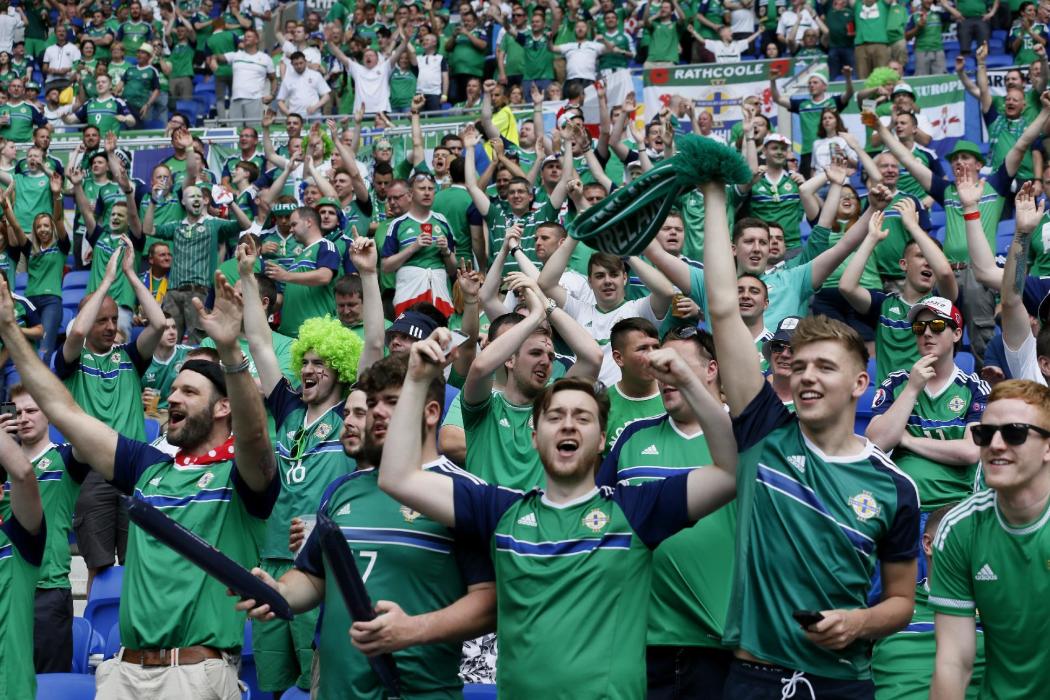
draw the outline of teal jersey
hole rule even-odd
[[[929,583],[925,580],[917,584],[913,616],[907,627],[877,641],[872,649],[872,676],[875,686],[875,700],[928,700],[936,652],[934,625],[935,614],[928,601]],[[977,625],[976,650],[971,679],[965,697],[969,700],[977,700],[984,675],[984,639],[983,628]]]
[[[8,115],[10,122],[0,130],[0,136],[17,143],[28,143],[32,141],[33,132],[36,127],[45,125],[47,121],[39,110],[31,104],[23,101],[17,104],[7,104],[0,106],[0,115]]]
[[[539,454],[532,442],[532,405],[518,405],[510,403],[500,391],[492,391],[487,400],[477,405],[461,402],[462,415],[467,444],[466,470],[488,483],[515,489],[529,489],[545,484],[545,478]]]
[[[856,455],[828,458],[804,436],[799,420],[785,408],[770,385],[764,382],[757,396],[732,422],[741,456],[737,471],[738,521],[736,571],[723,640],[727,647],[739,648],[765,661],[810,674],[845,680],[870,678],[869,642],[860,639],[837,652],[814,645],[791,616],[794,611],[864,608],[877,561],[907,562],[917,558],[920,507],[915,485],[870,441]]]
[[[325,268],[332,271],[332,277],[328,284],[317,286],[306,286],[289,281],[285,284],[281,320],[278,331],[290,337],[298,337],[299,328],[307,319],[335,314],[334,282],[339,273],[341,261],[334,244],[326,239],[319,239],[305,247],[292,263],[289,272],[308,272]]]
[[[314,513],[326,487],[336,479],[355,470],[355,462],[344,454],[340,440],[343,427],[343,404],[341,400],[307,424],[307,407],[300,395],[286,380],[281,380],[266,398],[266,405],[276,424],[276,449],[278,477],[281,481],[281,491],[269,520],[261,555],[265,559],[293,559],[288,547],[288,531],[291,520],[304,514]]]
[[[928,384],[920,394],[908,419],[906,430],[910,436],[943,440],[957,440],[970,439],[965,435],[967,426],[980,422],[990,391],[990,386],[975,374],[965,374],[956,366],[950,379],[935,394]],[[910,477],[917,487],[923,511],[933,511],[944,506],[958,502],[971,494],[976,465],[945,465],[898,446],[893,452],[894,463]],[[909,371],[892,371],[876,392],[872,404],[873,416],[882,416],[907,386]]]
[[[206,456],[193,457],[180,452],[174,457],[143,443],[120,436],[117,440],[113,484],[119,491],[145,501],[225,554],[242,567],[256,566],[265,519],[269,516],[280,486],[274,479],[264,493],[253,492],[242,479],[233,460],[233,436]],[[238,651],[243,642],[245,613],[233,610],[226,586],[134,524],[129,527],[127,553],[120,608],[120,632],[122,644],[135,649],[168,649],[199,645]]]
[[[47,535],[47,520],[42,520],[39,532],[35,535],[29,534],[13,515],[9,499],[5,498],[0,504],[0,586],[4,592],[0,599],[0,615],[5,622],[0,627],[0,666],[5,670],[0,676],[0,698],[15,700],[36,697],[36,677],[34,673],[33,651],[35,591],[44,554]]]
[[[88,414],[100,420],[118,432],[133,439],[145,440],[144,413],[141,396],[142,390],[140,375],[149,364],[139,354],[135,342],[124,345],[114,345],[107,353],[95,354],[85,346],[73,363],[66,363],[61,347],[52,355],[51,367],[58,377],[63,380],[78,405]]]
[[[629,397],[624,394],[617,383],[608,388],[607,393],[610,405],[606,426],[606,438],[607,449],[611,450],[620,435],[629,424],[636,420],[658,416],[662,415],[665,411],[661,394],[658,390],[651,395],[640,398]]]
[[[812,278],[812,261],[794,267],[780,266],[762,275],[762,279],[767,288],[769,304],[763,316],[766,328],[776,328],[783,319],[789,316],[808,316],[809,298],[813,295]],[[690,285],[689,297],[699,305],[706,319],[707,309],[704,271],[696,267],[690,267]]]
[[[195,347],[178,344],[173,349],[172,355],[165,360],[161,360],[155,354],[151,359],[150,364],[142,378],[142,387],[156,390],[159,394],[158,408],[163,410],[168,408],[168,400],[173,382],[180,371],[189,353]]]
[[[750,193],[749,215],[763,220],[763,221],[779,223],[784,232],[786,249],[790,250],[801,246],[800,226],[803,215],[803,210],[798,185],[784,172],[776,183],[772,182],[767,174],[760,178],[752,187]]]
[[[268,262],[272,262],[279,265],[286,270],[290,269],[296,257],[302,253],[303,247],[290,232],[287,237],[281,235],[275,227],[269,232],[263,234],[260,238],[262,244],[275,243],[278,249],[274,252],[263,253],[263,258]]]
[[[23,230],[27,232],[32,231],[32,225],[36,215],[44,213],[49,214],[53,211],[49,177],[43,172],[32,173],[28,172],[20,173],[16,172],[12,176],[15,189],[13,208],[16,219]]]
[[[59,446],[49,442],[40,453],[30,459],[38,483],[45,519],[48,524],[46,546],[36,588],[49,589],[69,589],[71,561],[69,537],[73,522],[74,507],[80,492],[80,487],[90,468],[73,458],[71,446],[67,444]]]
[[[735,556],[736,504],[732,502],[662,542],[656,549],[653,556],[647,639],[648,645],[720,647],[730,595]],[[640,419],[628,425],[603,463],[597,483],[605,483],[613,478],[635,485],[687,473],[699,465],[709,465],[711,460],[706,439],[702,432],[687,436],[668,414],[652,418]]]
[[[1050,665],[1044,643],[1050,631],[1050,619],[1036,602],[1049,600],[1050,578],[1046,573],[1045,562],[1050,560],[1050,506],[1031,523],[1015,525],[1008,522],[997,505],[997,493],[993,490],[985,490],[973,495],[950,511],[941,522],[934,540],[934,564],[930,586],[929,605],[938,614],[974,617],[979,610],[985,645],[985,673],[979,699],[1044,697],[1050,684]]]
[[[27,265],[28,273],[28,279],[26,289],[26,296],[60,296],[62,292],[62,283],[66,261],[70,246],[68,238],[61,242],[54,242],[45,248],[33,250],[30,254]]]
[[[559,689],[557,696],[620,700],[644,698],[646,687],[645,644],[653,549],[690,523],[686,505],[687,476],[683,475],[634,486],[599,487],[567,504],[553,505],[539,489],[524,494],[495,486],[456,482],[453,488],[456,533],[490,544],[496,579],[498,644],[497,683],[500,698],[541,698]]]
[[[490,557],[487,553],[456,538],[452,530],[399,503],[379,489],[376,468],[349,473],[333,481],[321,496],[319,509],[338,524],[354,556],[370,599],[395,601],[408,615],[418,615],[446,608],[466,594],[467,586],[494,580]],[[319,697],[344,700],[383,700],[387,695],[364,655],[351,645],[348,630],[352,622],[338,587],[331,582],[326,587],[323,618],[317,644],[320,666]],[[409,698],[445,699],[462,698],[462,681],[459,677],[461,645],[458,641],[411,646],[394,654],[404,692]],[[310,535],[296,559],[296,567],[318,578],[327,579],[329,571],[317,535]],[[454,479],[477,481],[444,458],[422,466],[427,471],[447,475]]]

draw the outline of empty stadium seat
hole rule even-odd
[[[119,626],[119,622],[113,625],[107,634],[103,650],[104,659],[113,658],[119,651],[121,644],[121,640]]]
[[[496,684],[465,684],[463,690],[463,696],[464,700],[483,700],[494,699],[498,697]]]
[[[71,310],[75,312],[78,307],[81,300],[85,295],[85,288],[63,288],[62,293],[62,301],[63,307]]]
[[[974,372],[975,366],[975,357],[969,352],[958,352],[955,357],[955,363],[964,373],[969,374]]]
[[[145,441],[151,443],[160,435],[160,425],[157,420],[149,418],[145,418],[145,432],[146,436]]]
[[[193,99],[187,100],[177,100],[176,105],[176,110],[186,116],[190,123],[191,127],[199,125],[201,111],[199,102]]]
[[[86,289],[90,279],[90,270],[70,270],[63,278],[63,290],[68,289]]]
[[[247,686],[251,697],[257,700],[272,700],[272,693],[259,690],[258,686],[256,666],[252,646],[252,629],[250,620],[245,620],[244,639],[241,654],[240,680]],[[284,698],[295,697],[285,692]]]
[[[89,621],[82,617],[74,617],[72,626],[73,644],[72,673],[84,674],[89,672],[88,660],[92,643],[93,630]]]
[[[54,674],[37,674],[37,700],[93,700],[95,696],[95,676],[88,674],[67,674],[58,673]]]
[[[124,566],[113,566],[101,571],[93,580],[84,615],[95,630],[110,630],[119,618],[119,608]]]
[[[15,294],[24,295],[28,280],[28,273],[22,273],[15,274]]]

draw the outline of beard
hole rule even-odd
[[[377,443],[376,438],[369,433],[365,435],[364,443],[357,458],[374,467],[378,467],[381,462],[383,450],[383,442]]]
[[[169,431],[167,435],[167,441],[174,446],[186,449],[191,449],[204,442],[210,433],[213,423],[210,411],[202,413],[188,414],[184,419],[181,426]]]

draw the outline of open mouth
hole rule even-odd
[[[316,387],[318,382],[316,378],[311,377],[309,378],[303,378],[302,383],[304,389],[312,388]]]
[[[823,394],[812,390],[807,390],[800,392],[799,399],[804,402],[811,402],[816,401],[823,398]]]
[[[567,458],[573,456],[579,448],[578,442],[570,439],[571,440],[563,440],[557,443],[556,447],[559,456]]]
[[[185,420],[186,416],[185,411],[179,408],[169,407],[168,426],[169,430],[178,426]]]
[[[932,270],[922,270],[920,273],[920,277],[925,281],[931,281],[933,278],[933,274]]]

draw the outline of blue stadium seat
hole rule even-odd
[[[111,627],[107,635],[103,649],[104,659],[114,658],[119,651],[121,644],[119,621]]]
[[[37,674],[37,700],[95,700],[95,676],[88,674],[68,674],[57,673],[53,674]]]
[[[969,352],[958,352],[955,357],[955,363],[964,373],[969,374],[974,372],[975,366],[975,357]]]
[[[997,255],[1006,255],[1016,230],[1015,223],[1013,219],[999,221],[996,236],[996,243],[994,253]]]
[[[124,566],[112,566],[100,572],[93,580],[84,615],[95,630],[110,630],[119,618],[119,608]]]
[[[932,230],[933,229],[944,227],[946,222],[946,216],[944,210],[939,206],[936,205],[930,208],[929,217]]]
[[[986,64],[988,68],[993,68],[1008,67],[1014,65],[1015,62],[1013,57],[1007,54],[1000,53],[998,54],[993,54],[990,52],[986,60]]]
[[[464,700],[488,700],[497,698],[497,688],[495,684],[464,684],[463,695]]]
[[[145,418],[145,432],[146,436],[145,440],[150,443],[158,437],[160,433],[160,425],[158,421],[150,418]]]
[[[855,419],[854,432],[859,435],[863,435],[872,416],[871,404],[878,387],[874,383],[869,385],[858,401]]]
[[[72,626],[73,640],[72,672],[82,674],[89,672],[88,661],[93,634],[93,630],[89,621],[81,617],[74,617]]]
[[[185,115],[190,122],[191,127],[198,126],[200,114],[200,103],[193,99],[187,100],[177,100],[175,109]]]
[[[282,700],[309,700],[310,696],[310,693],[297,687],[293,687],[282,694]]]
[[[256,700],[272,700],[272,693],[259,690],[258,686],[256,666],[252,646],[252,624],[250,620],[246,620],[244,634],[244,639],[241,654],[240,680],[248,687],[250,696]],[[283,697],[294,697],[286,693]]]
[[[63,278],[63,290],[68,289],[86,289],[90,279],[90,270],[70,270]]]
[[[57,429],[54,425],[49,425],[49,437],[51,441],[57,445],[64,444],[66,441],[62,435]]]
[[[71,309],[75,313],[81,300],[85,296],[86,290],[83,288],[64,288],[62,291],[62,304],[64,308]]]

